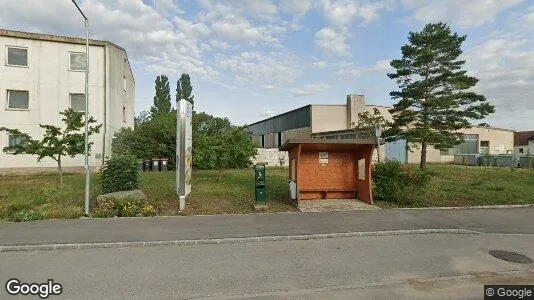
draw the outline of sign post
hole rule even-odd
[[[183,99],[178,101],[177,118],[176,154],[176,191],[179,197],[179,207],[180,211],[185,210],[185,202],[186,196],[190,193],[191,189],[192,163],[192,107],[191,103]]]

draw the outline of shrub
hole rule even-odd
[[[103,168],[102,168],[100,180],[102,193],[110,193],[120,191],[138,189],[138,162],[136,158],[130,155],[122,154],[116,154],[107,160]]]
[[[138,215],[140,210],[141,205],[139,200],[137,199],[124,199],[119,201],[115,201],[116,208],[118,209],[120,218],[121,217],[134,217]]]
[[[141,207],[140,212],[141,216],[146,217],[150,216],[154,216],[157,214],[157,210],[151,205],[143,205],[145,206]]]
[[[373,190],[374,198],[377,200],[386,201],[404,205],[412,205],[417,201],[417,197],[421,192],[429,181],[431,176],[428,172],[413,168],[412,166],[404,166],[399,162],[395,160],[387,160],[383,162],[375,164],[373,168],[373,181],[374,185]]]
[[[145,202],[138,199],[132,198],[123,199],[119,200],[112,198],[104,198],[100,203],[98,208],[94,210],[92,216],[100,218],[113,217],[117,216],[121,217],[154,216],[157,214],[157,209]]]
[[[19,211],[12,215],[11,220],[15,222],[30,221],[36,220],[40,220],[44,219],[44,216],[39,212],[32,209],[26,210],[28,209],[24,209],[24,210]]]
[[[98,208],[93,211],[92,215],[93,217],[102,218],[106,218],[111,217],[118,216],[118,210],[115,203],[114,199],[110,198],[104,198],[100,203]]]

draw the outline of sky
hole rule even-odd
[[[445,21],[456,33],[468,36],[462,47],[468,73],[481,79],[475,89],[496,106],[496,113],[483,120],[493,126],[521,130],[534,130],[534,0],[295,0],[196,0],[78,0],[79,4],[90,20],[90,38],[108,40],[126,49],[136,82],[136,113],[148,109],[153,101],[155,76],[165,74],[169,77],[173,100],[177,81],[182,73],[190,73],[195,97],[195,110],[229,118],[235,124],[251,123],[308,104],[345,104],[347,94],[363,94],[368,104],[393,105],[389,92],[396,89],[394,81],[388,78],[389,60],[401,57],[400,48],[406,43],[409,31],[420,31],[427,22]],[[84,36],[83,20],[70,0],[0,0],[0,28],[60,35]]]

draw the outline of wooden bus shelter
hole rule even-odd
[[[299,201],[308,200],[331,199],[357,199],[369,204],[373,204],[371,180],[371,161],[376,142],[369,139],[343,139],[333,140],[308,138],[310,139],[288,139],[280,149],[289,153],[289,164],[290,192],[292,200],[298,205]]]

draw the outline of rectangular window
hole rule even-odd
[[[8,102],[8,109],[19,110],[28,110],[29,108],[29,91],[12,90],[8,90],[7,92]]]
[[[22,140],[20,137],[16,137],[12,135],[8,135],[8,146],[11,147],[16,146],[21,144]]]
[[[123,90],[126,91],[127,84],[126,80],[126,76],[123,76]]]
[[[480,144],[480,153],[487,154],[489,154],[490,144],[490,142],[488,141],[481,141]]]
[[[7,46],[6,49],[7,47],[6,53],[7,51],[6,64],[9,66],[16,66],[27,67],[28,65],[28,49],[26,48],[21,47]]]
[[[524,153],[524,149],[523,148],[519,148],[519,153]]]
[[[74,71],[85,71],[86,63],[86,57],[85,53],[81,52],[69,52],[69,70]]]
[[[126,122],[126,108],[127,107],[123,106],[122,113],[123,118],[123,122]]]
[[[81,112],[85,112],[86,104],[85,98],[85,94],[70,94],[70,108],[71,108],[76,111]]]
[[[261,135],[261,148],[264,148],[265,146],[265,135]]]

